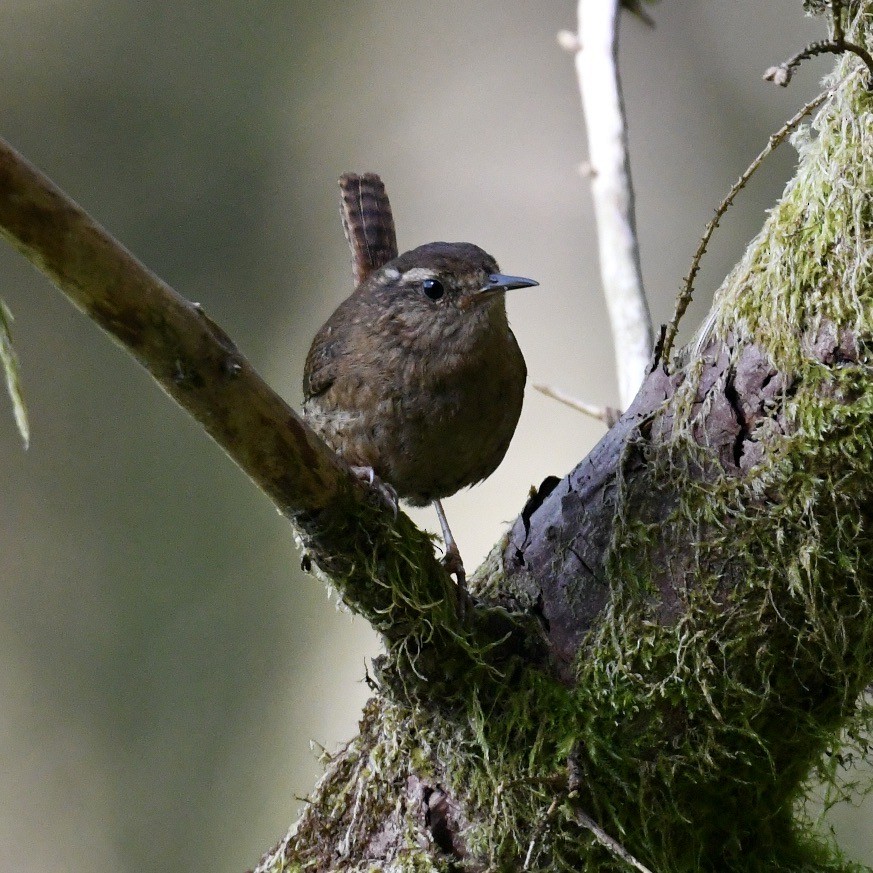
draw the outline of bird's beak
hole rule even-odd
[[[529,288],[541,284],[531,279],[526,279],[522,276],[507,276],[502,273],[492,273],[485,284],[477,291],[465,297],[461,305],[462,310],[473,304],[479,305],[506,291],[510,291],[514,288]]]
[[[490,295],[497,292],[503,292],[514,289],[537,286],[540,284],[537,281],[527,278],[502,274],[490,274],[488,278],[488,283],[481,287],[476,295]]]
[[[461,309],[465,310],[472,306],[479,306],[511,289],[537,286],[539,283],[532,279],[496,273],[488,275],[488,282],[475,291],[465,295],[460,299],[458,304]]]

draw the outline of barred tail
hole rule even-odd
[[[351,251],[353,275],[356,287],[371,273],[398,255],[395,229],[390,202],[380,177],[373,173],[358,174],[345,172],[339,179],[341,194],[341,215],[343,227]]]

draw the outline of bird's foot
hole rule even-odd
[[[452,541],[447,545],[445,554],[441,560],[442,565],[450,575],[454,576],[457,582],[458,608],[459,617],[463,620],[466,614],[469,596],[466,584],[466,572],[457,545]]]
[[[370,466],[356,466],[352,465],[351,469],[354,475],[359,479],[366,482],[379,496],[383,501],[391,510],[396,520],[399,507],[399,499],[396,490],[389,484],[376,475],[374,469]]]
[[[445,554],[441,560],[443,566],[450,575],[454,575],[460,588],[466,590],[466,578],[465,569],[458,549],[455,543],[453,542],[447,546]]]

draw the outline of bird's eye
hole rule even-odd
[[[444,294],[444,288],[441,282],[435,279],[427,279],[423,281],[422,287],[428,298],[435,301],[440,299]]]

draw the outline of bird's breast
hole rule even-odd
[[[397,330],[390,334],[391,339],[352,356],[357,366],[342,368],[342,374],[324,395],[308,400],[304,408],[307,419],[349,463],[370,466],[397,490],[399,496],[419,505],[449,495],[490,475],[504,457],[521,411],[526,373],[525,362],[504,317],[502,323],[490,324],[476,335],[460,331],[453,335],[405,334]]]

